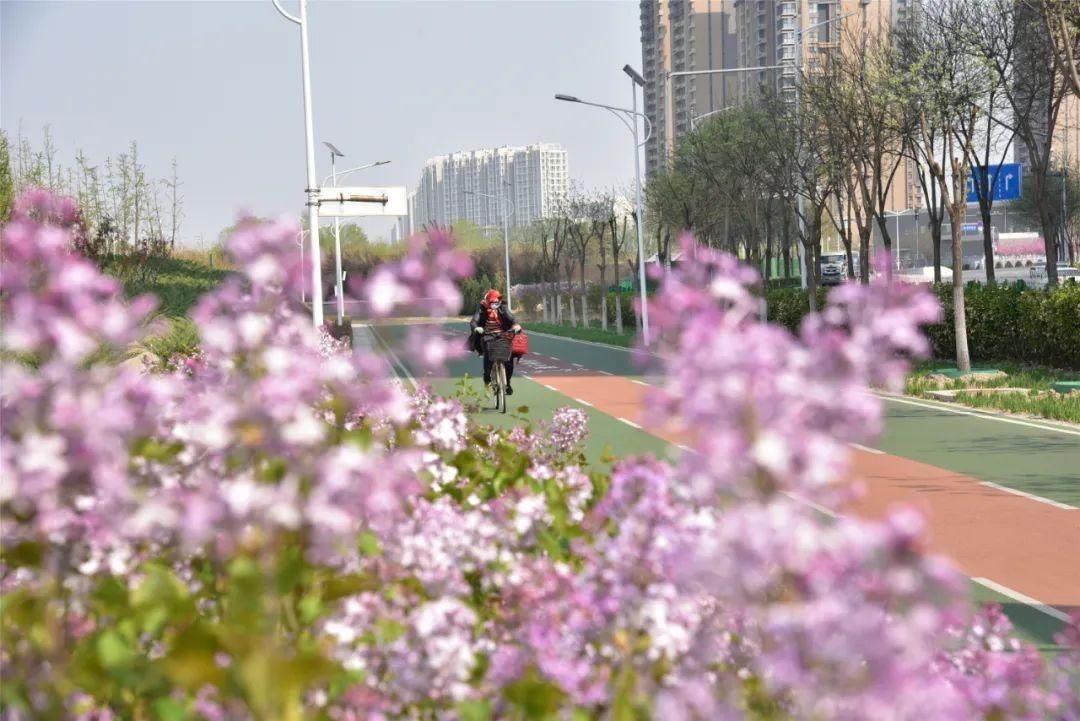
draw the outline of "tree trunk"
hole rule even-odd
[[[967,339],[966,312],[963,279],[962,232],[964,207],[962,205],[951,212],[952,241],[952,269],[953,273],[952,286],[957,369],[962,373],[969,373],[971,366]]]
[[[612,233],[613,270],[616,290],[615,319],[616,333],[623,334],[623,322],[621,306],[621,299],[622,295],[620,278],[619,251],[619,245],[617,241],[614,227],[613,225]],[[626,222],[624,217],[623,224],[623,238],[625,238],[625,228]]]
[[[782,252],[784,268],[784,277],[789,280],[792,276],[791,249],[791,238],[790,233],[791,227],[790,215],[786,210],[783,214],[783,220],[782,224],[783,240]]]
[[[767,285],[772,276],[773,242],[773,238],[771,216],[770,208],[767,208],[765,219],[765,262],[763,276]]]
[[[1057,202],[1059,198],[1051,197],[1047,184],[1045,171],[1041,173],[1034,169],[1032,174],[1035,185],[1035,196],[1040,225],[1043,232],[1044,246],[1046,258],[1047,286],[1051,287],[1057,284],[1057,244],[1058,230],[1057,225],[1054,221],[1054,212],[1052,208]]]
[[[941,231],[942,227],[942,219],[931,217],[929,224],[933,253],[934,283],[939,284],[942,282],[941,277],[941,257],[942,235]]]
[[[984,262],[987,284],[992,285],[996,285],[996,279],[994,263],[994,254],[991,221],[992,206],[988,203],[982,202],[980,205],[980,211],[983,224],[983,238]]]
[[[865,284],[869,283],[870,253],[870,247],[872,231],[872,227],[868,225],[864,228],[860,226],[859,231],[859,245],[860,249],[859,270],[859,277],[861,283]]]

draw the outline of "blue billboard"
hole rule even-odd
[[[1011,163],[992,166],[977,166],[972,169],[971,175],[967,181],[967,203],[972,204],[979,202],[975,186],[976,179],[990,184],[992,191],[992,201],[998,201],[1017,200],[1021,194],[1022,165],[1018,163]]]

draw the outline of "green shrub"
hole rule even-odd
[[[1015,285],[995,285],[969,284],[965,289],[965,305],[970,355],[974,361],[1008,361],[1069,369],[1080,369],[1080,285],[1070,280],[1053,290],[1034,290]],[[769,320],[795,331],[809,308],[806,293],[798,289],[778,288],[767,290]],[[943,321],[926,329],[935,358],[950,359],[956,357],[951,285],[941,284],[931,289],[942,304]],[[827,293],[821,289],[821,303]]]
[[[777,287],[768,289],[765,294],[767,305],[767,317],[769,321],[783,326],[793,332],[797,332],[802,319],[809,311],[809,298],[806,292],[798,287]],[[826,298],[826,291],[822,288],[818,288],[818,308],[822,307]]]
[[[477,278],[469,278],[464,280],[461,287],[462,297],[462,303],[461,314],[470,316],[475,312],[487,291],[493,288],[501,288],[503,284],[500,275],[493,280],[485,274]]]
[[[188,356],[197,352],[200,347],[200,338],[198,329],[194,322],[187,318],[175,318],[170,323],[169,331],[160,335],[155,335],[145,339],[141,344],[142,349],[152,354],[163,364],[174,356]]]

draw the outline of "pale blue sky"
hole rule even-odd
[[[178,159],[186,202],[184,233],[188,242],[211,241],[242,207],[258,214],[299,213],[302,209],[305,166],[298,27],[280,17],[269,0],[81,2],[0,1],[0,125],[14,137],[19,127],[38,143],[43,126],[48,125],[66,163],[79,147],[94,159],[121,152],[135,139],[150,174],[164,178],[173,155]],[[553,101],[556,91],[618,105],[630,104],[630,81],[620,70],[626,62],[641,69],[638,5],[634,0],[371,1],[313,0],[309,4],[315,137],[320,180],[330,169],[321,141],[330,139],[348,155],[339,168],[390,158],[393,164],[352,176],[353,182],[413,187],[426,158],[451,151],[545,141],[562,143],[568,152],[571,176],[589,187],[629,184],[633,174],[632,142],[622,124],[602,111]],[[386,235],[387,221],[372,221],[368,231]],[[283,0],[285,7],[295,14],[297,3]]]

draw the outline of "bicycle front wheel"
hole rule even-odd
[[[507,382],[505,364],[497,361],[495,370],[497,379],[496,386],[496,406],[502,413],[506,413],[506,390]]]

